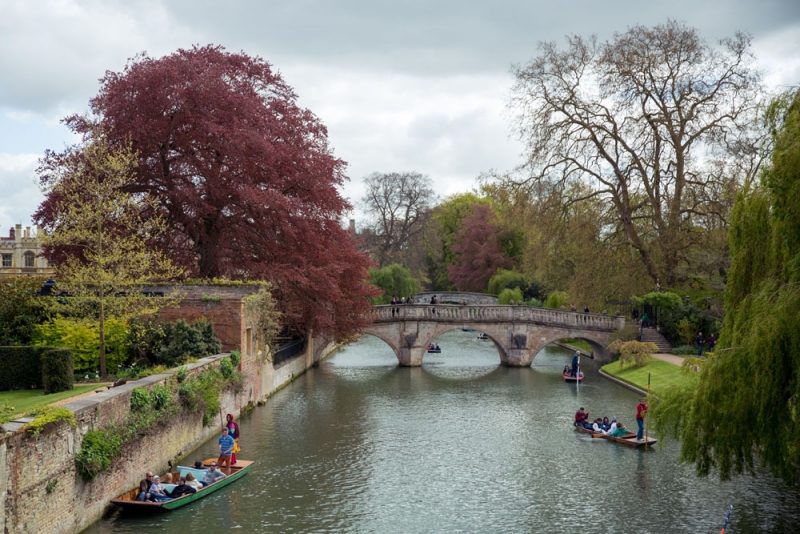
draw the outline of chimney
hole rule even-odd
[[[31,232],[30,234],[31,227],[29,226],[27,226],[25,230],[25,234],[23,235],[27,238],[30,238],[31,236]]]
[[[21,240],[22,236],[22,225],[20,224],[16,224],[15,227],[14,237],[17,242]]]

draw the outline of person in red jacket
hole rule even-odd
[[[574,426],[580,426],[586,428],[592,428],[588,421],[589,415],[582,406],[577,413],[576,411]]]
[[[637,440],[642,441],[644,437],[644,417],[646,416],[648,408],[645,398],[642,398],[637,406],[636,420],[638,425]]]

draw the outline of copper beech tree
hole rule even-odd
[[[136,171],[126,190],[158,200],[152,211],[167,221],[167,231],[151,236],[153,245],[162,250],[191,277],[266,280],[273,283],[274,294],[284,318],[299,334],[311,329],[330,338],[342,339],[363,325],[363,314],[376,290],[366,282],[369,259],[357,250],[354,240],[339,222],[350,207],[336,189],[345,182],[345,162],[335,157],[328,143],[326,128],[312,112],[297,105],[295,92],[265,60],[242,53],[229,53],[217,45],[182,49],[158,59],[142,54],[130,60],[123,72],[106,72],[99,93],[90,102],[91,116],[72,115],[64,120],[71,130],[84,135],[97,121],[113,146],[128,143],[139,156]],[[40,178],[45,187],[52,178],[46,168],[57,169],[65,154],[47,152]],[[49,198],[44,201],[36,215],[37,222],[46,226],[54,216]]]

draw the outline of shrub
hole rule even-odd
[[[516,303],[522,302],[523,298],[523,294],[521,289],[517,287],[518,288],[509,288],[503,289],[500,293],[498,297],[498,304],[509,304],[512,300]]]
[[[54,348],[45,350],[41,353],[41,364],[42,382],[45,394],[50,394],[73,389],[74,381],[73,358],[71,349],[63,348]]]
[[[548,295],[544,306],[547,308],[558,309],[567,304],[569,299],[567,293],[562,291],[554,291]]]
[[[74,367],[77,372],[93,371],[99,368],[99,325],[91,322],[62,317],[58,317],[50,322],[37,326],[34,338],[34,346],[46,346],[67,347],[73,350],[73,357]],[[127,361],[128,355],[127,341],[128,337],[128,327],[124,322],[116,320],[109,320],[105,322],[106,342],[106,358],[110,369]]]
[[[0,347],[0,384],[0,390],[27,389],[32,387],[41,388],[42,384],[41,352],[52,347]]]
[[[0,424],[8,422],[11,418],[16,412],[14,407],[9,405],[7,400],[4,400],[4,403],[0,407]]]
[[[130,406],[132,411],[143,411],[149,409],[151,403],[150,394],[148,390],[142,387],[135,387],[131,393]]]
[[[65,408],[47,405],[39,407],[25,415],[34,417],[33,421],[25,425],[25,430],[37,437],[48,424],[55,423],[62,421],[67,421],[73,427],[77,425],[73,412]]]
[[[697,347],[693,345],[681,345],[672,349],[672,354],[679,355],[692,355],[697,353]]]
[[[225,358],[220,361],[220,372],[224,378],[229,379],[233,373],[235,369],[233,364],[230,358]]]
[[[232,363],[235,368],[238,368],[241,361],[241,355],[240,351],[236,350],[232,350],[230,354],[230,358]]]
[[[158,384],[152,388],[150,395],[151,404],[153,409],[157,411],[160,411],[166,408],[170,402],[170,394],[167,388],[163,384]]]
[[[636,367],[641,367],[649,363],[651,358],[650,354],[657,352],[659,348],[653,343],[645,343],[637,341],[630,341],[624,342],[620,340],[616,340],[607,347],[612,353],[619,354],[620,368],[627,364],[632,364]]]
[[[176,379],[178,383],[183,383],[186,379],[187,378],[189,373],[188,369],[184,366],[182,366],[176,371],[175,376]]]
[[[129,339],[132,353],[137,360],[174,367],[192,357],[200,357],[217,354],[221,351],[221,343],[214,333],[213,324],[205,318],[201,318],[190,324],[181,319],[173,323],[159,323],[152,319],[141,321],[132,321]]]
[[[122,437],[113,427],[105,430],[90,431],[84,437],[80,451],[76,455],[76,466],[83,479],[87,481],[92,480],[97,474],[110,470],[111,461],[119,455],[123,442]]]

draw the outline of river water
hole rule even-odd
[[[475,332],[458,331],[437,338],[443,354],[427,354],[421,368],[400,368],[390,348],[372,336],[350,345],[299,378],[241,420],[243,458],[258,461],[248,476],[199,502],[169,513],[141,518],[115,512],[86,530],[91,533],[153,532],[432,533],[501,533],[532,532],[719,533],[729,505],[735,506],[727,533],[800,533],[800,493],[767,476],[743,477],[724,483],[695,477],[692,466],[678,464],[678,442],[657,443],[650,451],[636,450],[578,433],[570,426],[575,410],[584,405],[592,417],[616,415],[633,429],[637,395],[588,370],[584,385],[565,384],[560,374],[571,353],[551,345],[537,355],[531,368],[504,368],[491,342],[478,340]],[[190,455],[187,461],[216,455],[215,438]]]

